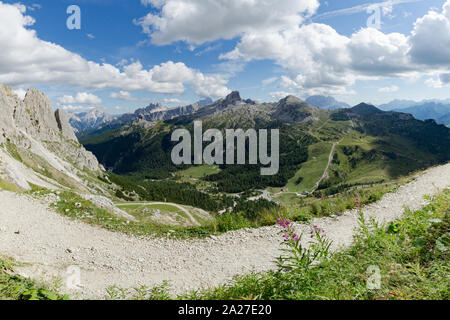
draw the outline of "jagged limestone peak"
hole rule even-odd
[[[36,153],[40,158],[48,159],[56,165],[53,160],[55,156],[62,160],[66,163],[70,163],[79,169],[87,169],[91,171],[97,171],[102,169],[94,155],[86,150],[79,144],[72,128],[69,123],[68,116],[63,110],[58,110],[54,111],[50,101],[45,94],[36,89],[29,89],[27,92],[23,101],[15,95],[10,87],[0,84],[0,144],[7,142],[15,147],[24,149],[27,152]]]
[[[224,101],[228,104],[236,104],[234,103],[238,102],[242,101],[240,95],[241,94],[237,91],[233,91],[226,97]]]
[[[55,112],[55,116],[59,130],[64,137],[70,140],[77,141],[77,139],[73,130],[69,123],[69,118],[67,114],[64,110],[58,109]]]

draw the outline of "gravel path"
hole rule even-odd
[[[192,215],[186,208],[178,204],[173,203],[161,202],[134,202],[136,203],[131,202],[130,203],[118,204],[116,205],[117,207],[129,205],[143,205],[141,206],[150,205],[169,205],[177,208],[186,214],[194,226],[201,226],[201,225]],[[203,212],[207,214],[209,213],[205,212]],[[197,209],[200,210],[202,209]]]
[[[17,269],[33,278],[48,281],[55,279],[65,279],[67,267],[74,265],[81,268],[81,282],[83,286],[81,290],[69,292],[73,298],[103,298],[107,287],[114,285],[125,288],[136,287],[143,284],[149,286],[159,284],[164,280],[170,280],[175,292],[216,285],[222,283],[236,274],[248,273],[252,271],[264,271],[274,267],[274,259],[280,255],[280,239],[279,230],[276,226],[250,230],[240,230],[203,240],[141,239],[105,230],[76,221],[72,221],[48,209],[46,205],[28,196],[4,191],[0,193],[0,255],[10,256],[30,265]],[[450,163],[439,167],[431,168],[407,185],[401,187],[394,193],[385,195],[382,200],[364,208],[364,213],[382,222],[390,221],[400,217],[405,205],[414,210],[419,209],[427,203],[423,195],[433,195],[450,186]],[[333,242],[334,249],[351,245],[354,229],[357,225],[358,213],[354,210],[334,218],[324,218],[316,219],[312,222],[325,230],[326,234]],[[300,231],[309,232],[310,226],[298,224],[296,228]],[[61,291],[66,292],[64,280]]]
[[[341,141],[337,142],[334,142],[330,151],[330,152],[327,165],[321,177],[314,186],[311,191],[311,193],[313,193],[318,189],[320,185],[324,180],[329,178],[329,168],[332,162],[336,147],[340,142]]]

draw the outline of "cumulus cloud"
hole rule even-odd
[[[118,67],[107,63],[99,64],[95,62],[86,60],[79,55],[71,52],[56,44],[39,39],[35,31],[27,27],[34,25],[34,19],[25,15],[26,7],[22,5],[10,5],[0,2],[0,81],[17,87],[41,83],[61,84],[92,89],[103,89],[108,88],[124,90],[143,90],[156,93],[172,93],[179,94],[185,92],[185,85],[190,85],[199,95],[211,97],[223,97],[230,91],[226,88],[227,80],[218,75],[206,75],[197,70],[191,69],[183,63],[166,62],[147,70],[137,61]]]
[[[410,54],[414,62],[421,64],[439,66],[437,65],[443,65],[450,66],[450,1],[447,1],[444,5],[441,13],[432,10],[422,18],[418,19],[415,23],[410,40],[411,46]]]
[[[440,74],[440,81],[447,84],[450,84],[450,73],[446,73],[444,74]]]
[[[176,41],[185,41],[189,43],[198,45],[208,41],[212,41],[220,38],[230,39],[248,32],[278,30],[302,23],[305,17],[310,17],[319,7],[319,0],[267,0],[263,1],[249,0],[141,0],[142,5],[150,5],[159,9],[159,13],[150,13],[139,19],[135,20],[136,24],[142,27],[144,33],[148,34],[152,42],[159,45],[169,44]]]
[[[101,104],[102,100],[100,98],[93,94],[85,92],[79,92],[75,97],[70,95],[65,95],[57,100],[63,104],[71,104],[75,103],[80,104],[85,104],[90,105]]]
[[[274,61],[285,69],[287,74],[282,77],[280,87],[304,94],[352,94],[347,88],[354,84],[356,80],[377,80],[384,77],[401,77],[406,78],[439,70],[444,74],[450,66],[450,0],[446,1],[441,12],[431,11],[422,18],[417,20],[410,35],[406,35],[398,33],[384,33],[374,28],[363,28],[349,36],[345,36],[338,33],[331,27],[325,24],[313,23],[301,25],[293,25],[287,28],[260,32],[258,30],[244,33],[234,49],[221,55],[220,58],[227,61],[246,61],[270,59]]]

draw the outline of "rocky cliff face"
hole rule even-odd
[[[13,93],[11,88],[0,84],[0,178],[13,182],[25,189],[29,189],[29,182],[46,187],[59,185],[58,177],[71,180],[75,184],[87,184],[81,173],[86,172],[95,172],[103,170],[94,155],[83,148],[79,143],[69,123],[67,114],[61,109],[54,112],[50,102],[45,94],[35,89],[29,89],[23,101]]]

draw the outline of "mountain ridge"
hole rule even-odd
[[[223,191],[232,193],[246,191],[253,188],[283,187],[292,179],[307,159],[311,146],[344,140],[348,141],[339,145],[338,150],[350,165],[346,168],[339,168],[335,177],[331,177],[321,188],[331,188],[339,185],[355,183],[360,177],[351,174],[357,167],[368,167],[376,163],[377,169],[382,171],[381,180],[399,176],[422,167],[427,167],[450,159],[450,130],[433,122],[426,122],[414,119],[412,115],[393,111],[385,112],[370,104],[362,103],[351,108],[341,109],[333,111],[311,106],[306,102],[294,96],[288,96],[277,102],[263,103],[247,103],[241,99],[238,92],[234,92],[228,96],[200,109],[195,113],[165,121],[147,123],[147,126],[128,125],[108,132],[103,135],[95,135],[82,140],[86,148],[94,153],[106,167],[119,174],[137,175],[150,179],[169,179],[183,169],[171,164],[170,152],[174,145],[170,138],[170,133],[177,128],[184,128],[192,132],[194,121],[202,121],[204,130],[214,128],[221,130],[230,129],[261,129],[276,128],[280,130],[280,173],[273,177],[259,177],[258,166],[219,166],[219,172],[203,179]],[[368,147],[363,148],[358,146],[360,140],[369,141]]]

